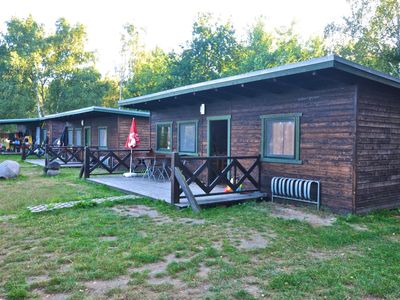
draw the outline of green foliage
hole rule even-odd
[[[58,19],[55,25],[55,32],[51,34],[46,34],[43,25],[36,22],[30,15],[25,19],[13,18],[6,23],[6,29],[0,40],[0,114],[6,118],[37,116],[90,105],[101,104],[105,94],[109,92],[111,85],[101,81],[101,76],[94,68],[94,54],[85,50],[86,34],[84,26],[80,24],[71,25],[63,18]]]
[[[229,22],[215,21],[211,14],[201,14],[193,24],[191,40],[186,42],[179,53],[173,52],[167,53],[157,48],[149,52],[139,45],[138,36],[135,30],[133,38],[135,47],[129,47],[134,52],[127,56],[133,57],[128,79],[126,83],[124,94],[127,98],[155,92],[171,88],[261,69],[304,60],[325,55],[326,51],[323,40],[319,37],[313,37],[304,43],[300,41],[293,23],[290,27],[268,32],[262,19],[258,19],[248,32],[247,38],[245,42],[240,41],[236,35],[235,27]]]
[[[85,68],[83,69],[77,69],[69,72],[68,76],[59,77],[54,79],[49,86],[48,91],[48,95],[45,107],[47,112],[60,112],[93,105],[102,105],[102,99],[109,88],[107,83],[101,81],[101,74],[93,68]]]
[[[344,17],[342,23],[331,23],[325,29],[325,36],[329,41],[331,50],[342,56],[362,64],[396,76],[400,76],[400,4],[398,0],[350,0],[351,12],[350,16]]]

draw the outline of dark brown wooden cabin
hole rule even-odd
[[[150,110],[151,147],[157,151],[165,153],[179,152],[189,155],[207,156],[220,155],[261,155],[262,162],[261,186],[268,193],[272,176],[321,180],[321,207],[343,212],[363,213],[373,209],[400,207],[400,80],[335,56],[328,56],[308,61],[244,74],[191,85],[148,95],[120,101],[120,106]]]
[[[66,141],[69,146],[98,146],[102,148],[117,149],[123,149],[127,136],[128,136],[133,116],[135,119],[137,128],[141,141],[140,148],[149,148],[149,112],[100,107],[88,107],[80,109],[46,116],[45,120],[48,130],[53,130],[50,133],[50,139],[53,143],[53,140],[60,137],[65,128],[67,135]]]
[[[150,134],[149,119],[149,112],[100,107],[88,107],[80,109],[46,116],[42,118],[24,119],[6,119],[0,120],[0,124],[17,124],[17,130],[24,134],[31,135],[38,144],[42,143],[46,135],[49,140],[49,144],[53,144],[58,139],[60,139],[64,131],[66,132],[66,141],[68,146],[98,146],[102,148],[117,149],[123,149],[125,141],[129,133],[132,119],[134,117],[136,121],[137,128],[141,141],[140,148],[149,148],[149,138]]]

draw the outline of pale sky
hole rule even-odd
[[[141,28],[145,31],[144,42],[147,48],[158,46],[167,51],[177,48],[191,37],[191,26],[199,12],[210,12],[223,21],[230,20],[235,27],[240,37],[258,16],[264,16],[270,29],[282,26],[287,26],[294,20],[297,24],[297,30],[303,38],[307,38],[311,35],[322,34],[324,26],[329,22],[340,20],[341,16],[346,15],[349,9],[346,0],[243,0],[239,1],[231,0],[141,0],[114,0],[110,1],[98,0],[91,1],[87,0],[6,0],[1,2],[0,9],[0,31],[4,31],[6,21],[13,17],[25,18],[31,13],[35,20],[45,25],[47,31],[53,31],[55,22],[59,17],[64,17],[73,24],[77,22],[85,24],[88,36],[88,43],[87,50],[97,51],[97,67],[104,74],[114,74],[114,66],[119,62],[120,38],[124,23],[132,23]]]

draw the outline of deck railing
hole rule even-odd
[[[228,191],[221,191],[221,186],[227,188],[229,193],[255,192],[260,190],[261,163],[260,156],[221,156],[199,157],[191,157],[181,156],[177,153],[172,154],[171,169],[171,203],[180,203],[180,199],[185,197],[182,193],[182,189],[175,176],[175,166],[179,169],[185,178],[187,185],[196,184],[203,192],[192,196],[196,197],[225,194]]]
[[[63,164],[71,164],[73,163],[78,164],[83,163],[83,155],[85,147],[81,146],[59,146],[45,145],[45,153],[46,165],[54,160]]]
[[[41,158],[45,155],[45,146],[41,145],[32,145],[29,147],[27,146],[23,143],[21,147],[21,160],[24,160],[28,158],[29,157],[33,156],[40,159]]]
[[[116,174],[123,173],[130,169],[130,163],[131,153],[135,157],[149,153],[152,149],[133,149],[132,151],[127,149],[102,149],[90,147],[85,147],[83,151],[83,162],[80,173],[79,177],[89,178],[93,174],[97,175],[112,174]],[[102,169],[106,172],[101,172]],[[98,171],[95,173],[93,172]]]

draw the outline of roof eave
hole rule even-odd
[[[214,89],[227,87],[261,80],[265,80],[275,78],[306,72],[320,70],[333,67],[335,58],[333,56],[329,56],[318,59],[311,63],[309,61],[277,67],[270,69],[262,70],[230,77],[200,83],[177,88],[174,89],[156,93],[118,101],[119,106],[125,106],[169,98],[186,94]]]

